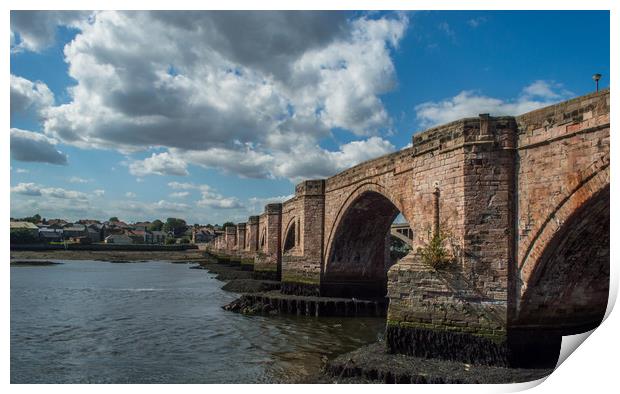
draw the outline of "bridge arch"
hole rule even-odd
[[[294,216],[289,222],[284,233],[285,235],[283,244],[283,248],[282,250],[283,254],[292,251],[297,245],[297,228],[296,224],[297,220]]]
[[[265,246],[266,242],[266,228],[262,227],[261,232],[259,244],[259,249],[262,251],[264,251]]]
[[[385,296],[387,289],[387,271],[390,265],[389,250],[390,226],[402,210],[401,204],[391,196],[388,190],[376,183],[366,183],[355,189],[348,197],[340,208],[327,239],[326,257],[322,271],[321,295],[351,297],[368,297]]]
[[[609,166],[607,166],[586,180],[554,211],[552,219],[548,221],[530,249],[528,257],[519,272],[522,282],[517,313],[516,326],[553,332],[559,335],[572,335],[595,328],[603,319],[607,305],[609,287],[610,203]]]

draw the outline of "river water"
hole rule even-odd
[[[63,265],[45,266],[11,267],[11,313],[10,320],[11,342],[11,383],[266,383],[299,381],[318,372],[324,360],[374,341],[383,334],[385,320],[372,318],[321,318],[286,316],[246,316],[221,310],[221,306],[235,299],[237,295],[220,290],[223,284],[206,271],[189,269],[190,265],[155,262],[125,264],[89,261],[65,261]]]

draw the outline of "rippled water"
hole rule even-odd
[[[223,284],[205,271],[189,269],[189,265],[158,262],[123,264],[89,261],[69,261],[59,266],[11,267],[11,383],[239,383],[296,381],[317,372],[325,357],[332,357],[376,340],[383,332],[385,320],[370,318],[333,318],[244,316],[222,310],[221,306],[237,297],[220,289]]]

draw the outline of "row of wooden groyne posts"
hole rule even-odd
[[[266,205],[263,216],[250,216],[248,222],[225,227],[224,231],[206,245],[206,252],[219,263],[235,267],[243,271],[250,271],[253,279],[263,282],[263,287],[269,291],[243,293],[237,303],[240,309],[246,307],[253,312],[265,312],[312,316],[369,317],[386,317],[388,302],[387,297],[370,297],[363,299],[351,297],[332,297],[320,296],[317,289],[288,282],[282,282],[282,255],[284,251],[280,250],[282,242],[274,236],[274,223],[278,223],[282,204],[275,203]],[[262,234],[259,234],[259,227],[263,227]]]

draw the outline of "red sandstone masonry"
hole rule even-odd
[[[311,292],[317,293],[320,281],[322,254],[322,235],[324,196],[324,180],[311,180],[302,182],[296,186],[295,197],[283,203],[282,224],[282,279],[284,283],[283,290],[288,291],[287,283],[299,286],[314,288]],[[285,251],[286,246],[293,246]]]
[[[227,226],[225,229],[225,249],[227,253],[232,254],[236,245],[236,235],[237,231],[236,226]]]
[[[244,249],[250,256],[254,256],[258,248],[258,242],[259,216],[250,216],[247,223],[246,228],[246,244]]]
[[[259,251],[254,260],[254,268],[255,272],[263,273],[267,273],[271,276],[279,278],[281,271],[281,234],[282,204],[270,204],[266,205],[264,214],[259,217]]]
[[[526,320],[545,323],[534,315],[541,310],[540,296],[551,283],[537,277],[543,263],[566,257],[563,251],[574,250],[575,241],[554,255],[548,249],[566,230],[566,223],[573,222],[577,212],[597,198],[597,211],[603,219],[608,213],[609,199],[603,192],[609,188],[609,90],[565,102],[516,117],[491,117],[487,115],[455,121],[414,135],[412,147],[362,163],[323,181],[309,181],[298,184],[294,198],[282,204],[281,214],[263,212],[252,230],[250,223],[246,228],[246,238],[256,239],[258,268],[273,269],[281,265],[283,280],[291,283],[321,285],[330,281],[352,285],[384,274],[385,227],[399,210],[412,227],[414,249],[427,243],[434,223],[434,193],[439,191],[439,218],[441,231],[449,234],[449,248],[456,258],[456,263],[449,272],[438,272],[422,265],[411,255],[397,263],[388,272],[389,319],[391,323],[420,328],[461,332],[500,338],[518,317],[520,300],[527,295],[530,303]],[[558,279],[556,287],[579,279],[550,270]],[[598,301],[604,289],[597,287],[588,299]],[[583,309],[555,309],[564,313],[585,313]],[[284,251],[288,235],[295,237],[291,248]],[[574,299],[557,296],[555,303]],[[523,316],[517,324],[528,325]],[[596,261],[601,262],[606,257],[597,255]],[[560,315],[548,321],[559,322]],[[566,239],[577,239],[571,232]],[[574,227],[590,226],[582,222]],[[592,233],[589,227],[580,231]]]
[[[525,114],[516,118],[519,126],[518,135],[518,224],[518,249],[513,292],[513,297],[519,302],[530,285],[532,275],[539,267],[543,255],[554,237],[562,234],[564,224],[571,218],[572,214],[610,184],[609,168],[610,156],[609,142],[610,134],[609,108],[610,102],[610,91],[605,90]],[[561,313],[562,308],[557,308],[556,312]]]

